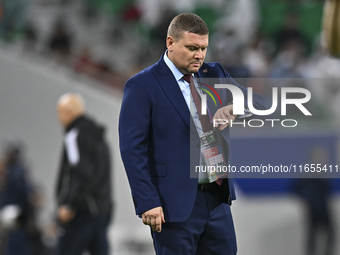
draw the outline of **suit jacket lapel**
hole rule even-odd
[[[180,89],[175,78],[170,70],[165,63],[163,59],[163,54],[160,60],[157,65],[157,70],[154,74],[162,89],[170,100],[185,123],[194,133],[198,135],[195,126],[191,123],[193,123],[191,115],[187,105]]]

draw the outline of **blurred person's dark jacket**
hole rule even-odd
[[[83,212],[87,213],[89,212],[93,215],[110,211],[112,206],[111,193],[111,185],[110,170],[111,166],[110,159],[110,151],[107,144],[104,139],[104,128],[99,126],[86,116],[81,116],[68,126],[65,131],[65,137],[72,132],[77,132],[77,141],[79,153],[79,161],[75,164],[70,164],[65,145],[63,149],[61,165],[57,186],[57,197],[58,205],[67,205],[78,213]]]

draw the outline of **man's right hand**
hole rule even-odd
[[[145,225],[150,225],[153,231],[161,232],[162,227],[162,223],[165,223],[163,210],[162,207],[157,207],[143,213],[142,216],[142,220]]]
[[[69,221],[75,217],[76,213],[75,211],[64,205],[61,205],[58,209],[58,210],[57,214],[60,221],[65,224],[69,222]]]

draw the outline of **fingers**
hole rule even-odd
[[[162,223],[165,223],[164,215],[163,210],[161,214],[162,218]]]
[[[155,221],[155,229],[153,229],[154,231],[161,232],[162,221],[162,217],[157,217]]]
[[[233,107],[232,105],[228,105],[217,110],[215,114],[213,119],[215,120],[220,120],[220,122],[218,121],[216,121],[216,124],[218,124],[218,129],[221,130],[225,129],[235,118],[237,116],[233,115]]]
[[[149,217],[144,220],[143,218],[143,222],[145,225],[149,225],[152,229],[154,231],[161,232],[161,224],[165,222],[163,218],[160,216],[156,217]]]
[[[154,231],[161,232],[161,224],[165,222],[164,220],[165,219],[160,216],[156,217],[146,217],[142,219],[142,220],[145,225],[149,225],[152,229]]]
[[[142,221],[145,225],[149,225],[153,231],[161,232],[162,227],[162,223],[165,223],[163,211],[161,207],[157,207],[157,208],[152,209],[142,214]]]
[[[229,109],[226,107],[225,107],[221,109],[222,111],[221,110],[222,114],[221,115],[227,119],[231,118],[230,117],[230,109]]]
[[[157,223],[155,222],[160,222],[160,218],[159,220],[160,217],[154,217],[152,218],[151,219],[151,224],[150,225],[153,231],[156,231],[156,225]]]
[[[148,222],[148,220],[144,214],[142,216],[142,221],[145,225],[149,225]]]
[[[218,128],[221,132],[221,130],[225,129],[228,125],[229,124],[222,124],[221,126],[220,124]]]

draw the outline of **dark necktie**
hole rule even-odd
[[[201,98],[196,89],[194,84],[192,75],[188,74],[187,74],[183,76],[183,79],[189,83],[190,90],[199,116],[200,121],[202,126],[203,132],[207,132],[211,130],[212,130],[212,125],[211,127],[209,116],[207,115],[202,115],[201,112]],[[219,185],[221,185],[223,181],[223,179],[219,179],[215,182]]]
[[[203,132],[207,132],[211,130],[212,130],[212,125],[211,127],[209,116],[207,115],[202,115],[201,110],[201,98],[196,89],[194,84],[192,75],[188,74],[187,74],[183,76],[183,79],[189,83],[191,85],[189,85],[192,97],[196,107],[199,117],[200,121],[202,126]]]

